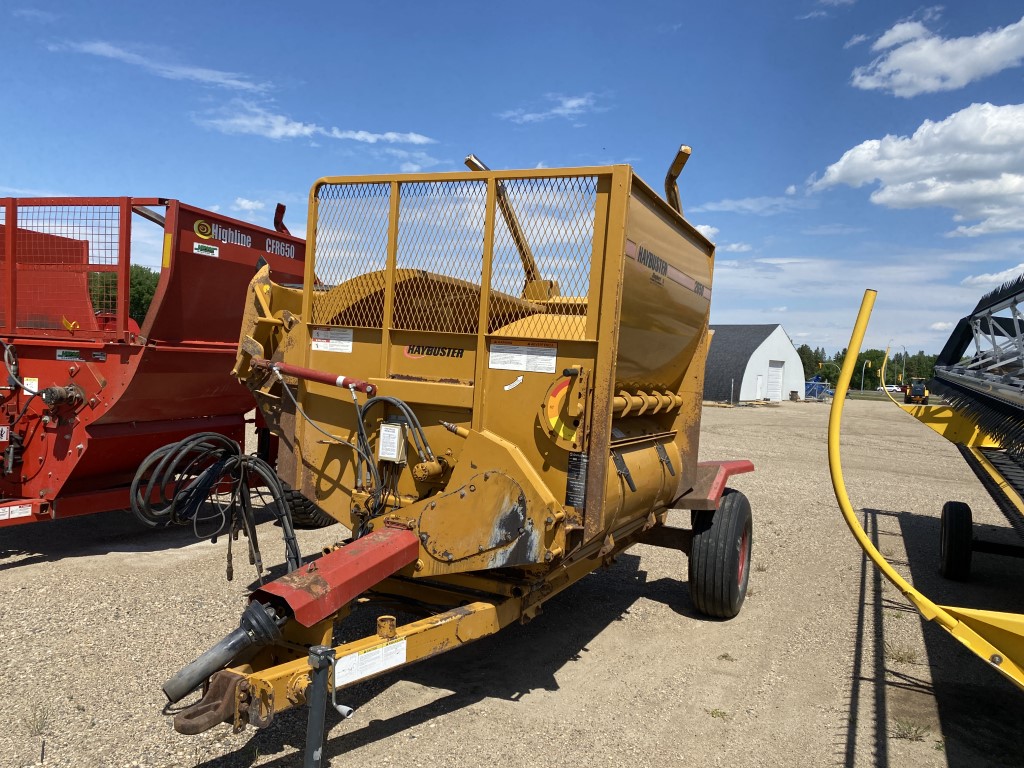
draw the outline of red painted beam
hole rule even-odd
[[[385,528],[370,533],[254,591],[249,599],[267,603],[274,598],[285,601],[300,625],[309,627],[335,613],[361,594],[416,560],[419,552],[419,539],[415,533],[406,529]]]
[[[756,468],[750,460],[734,460],[732,461],[719,461],[699,462],[698,467],[717,467],[717,471],[708,491],[707,498],[714,501],[716,505],[725,489],[727,481],[732,475],[751,472]]]

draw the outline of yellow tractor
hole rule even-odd
[[[915,404],[928,405],[930,392],[927,387],[927,380],[923,378],[912,378],[910,382],[904,389],[904,404]]]

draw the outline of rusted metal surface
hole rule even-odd
[[[250,684],[242,674],[228,670],[221,670],[211,676],[208,689],[200,701],[176,714],[173,720],[175,730],[179,733],[187,735],[195,735],[206,731],[220,723],[235,720],[239,704],[247,701]]]
[[[754,464],[748,460],[736,460],[732,461],[715,461],[701,462],[697,464],[697,473],[694,478],[692,489],[677,502],[680,508],[699,510],[705,510],[716,509],[727,484],[729,478],[735,475],[754,471]]]
[[[415,533],[405,529],[383,528],[332,551],[295,571],[257,589],[251,596],[252,601],[271,602],[275,597],[287,604],[297,622],[306,627],[310,627],[339,610],[359,595],[416,560],[419,550],[419,540]]]

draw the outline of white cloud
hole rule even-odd
[[[594,93],[587,93],[580,96],[565,96],[557,94],[545,94],[545,100],[554,104],[548,108],[535,111],[531,111],[521,108],[506,111],[498,114],[499,118],[507,120],[517,124],[525,124],[542,122],[554,118],[576,118],[583,115],[604,110],[596,105]]]
[[[428,144],[435,143],[432,139],[417,133],[405,133],[390,131],[382,133],[374,133],[363,130],[340,130],[332,127],[325,135],[338,139],[355,141],[364,143],[375,144],[379,142],[386,143]]]
[[[972,225],[959,225],[950,235],[972,236],[1024,230],[1024,104],[1000,106],[989,104],[974,104],[938,122],[927,120],[910,136],[887,135],[881,139],[868,140],[849,150],[818,179],[811,182],[812,192],[841,184],[858,187],[868,183],[880,182],[869,198],[872,202],[892,208],[948,207],[955,211],[954,221],[977,221]]]
[[[797,20],[806,20],[818,18],[824,18],[828,16],[828,13],[824,11],[819,9],[797,17]]]
[[[435,166],[443,162],[422,151],[412,151],[395,148],[387,148],[382,150],[383,154],[401,161],[399,168],[402,173],[416,173]]]
[[[896,244],[853,239],[840,250],[825,242],[817,253],[805,252],[786,255],[781,250],[768,257],[754,258],[742,254],[716,259],[713,284],[712,323],[764,323],[766,311],[786,305],[785,330],[794,338],[806,339],[812,347],[824,346],[830,353],[847,346],[863,292],[868,286],[880,289],[865,339],[865,348],[884,349],[890,339],[914,351],[939,352],[950,332],[929,327],[936,322],[955,322],[974,308],[980,296],[1017,272],[993,276],[990,283],[976,286],[962,283],[966,275],[989,271],[996,272],[1017,263],[1024,272],[1024,236],[950,243],[944,248],[903,247]]]
[[[928,326],[929,330],[936,331],[949,331],[956,325],[952,322],[934,322]]]
[[[882,349],[898,328],[898,342],[910,348],[938,352],[948,333],[928,327],[935,321],[955,321],[973,308],[983,290],[956,284],[961,276],[954,263],[945,261],[940,253],[910,252],[891,252],[880,262],[863,254],[845,258],[819,257],[783,257],[737,261],[716,260],[714,286],[716,299],[712,306],[712,323],[762,323],[766,312],[778,312],[786,306],[785,328],[792,336],[806,339],[812,347],[822,346],[833,352],[847,346],[864,288],[874,286],[880,288],[864,347]],[[929,269],[922,273],[921,263],[929,263]]]
[[[720,201],[705,203],[690,210],[695,213],[706,212],[724,212],[752,214],[767,216],[815,207],[813,202],[802,198],[797,198],[790,196],[780,197],[763,196],[737,199],[726,199]]]
[[[944,38],[931,31],[921,20],[903,20],[885,32],[872,46],[873,52],[883,52],[868,65],[853,69],[852,85],[863,90],[881,90],[906,98],[925,93],[955,90],[972,82],[1024,63],[1024,18],[1012,24],[975,35],[956,38]]]
[[[35,188],[25,188],[0,185],[0,193],[6,196],[23,197],[46,197],[67,196],[67,193],[58,192]]]
[[[272,139],[308,138],[318,136],[371,144],[382,143],[406,143],[415,145],[432,144],[434,140],[421,134],[394,132],[374,133],[361,130],[344,130],[334,127],[328,128],[312,123],[301,122],[284,115],[272,112],[253,102],[235,98],[230,104],[214,113],[193,119],[197,124],[228,134],[256,135]]]
[[[739,242],[741,243],[728,243],[723,245],[720,249],[721,251],[731,253],[744,253],[752,250],[752,246],[746,243]]]
[[[261,201],[248,199],[241,197],[237,197],[232,206],[233,210],[240,211],[251,212],[265,209],[265,203]]]
[[[797,186],[790,184],[785,190],[785,195],[790,196],[795,195],[797,191]]]
[[[714,242],[719,232],[719,229],[713,226],[707,225],[695,225],[695,229],[710,241]]]
[[[808,236],[833,236],[855,234],[865,232],[866,228],[842,224],[824,224],[817,226],[801,230],[801,234]]]
[[[48,11],[30,8],[20,8],[12,11],[12,15],[18,18],[33,22],[42,23],[51,23],[55,21],[60,17],[56,14]]]
[[[962,285],[986,290],[996,288],[1008,281],[1015,279],[1024,273],[1024,263],[1015,266],[999,272],[982,274],[966,277],[961,282]]]
[[[778,306],[776,307],[772,307],[767,310],[767,312],[772,313],[784,313],[788,311],[788,306]]]
[[[255,82],[246,76],[237,73],[187,65],[166,63],[125,49],[104,41],[93,41],[80,43],[69,42],[49,45],[48,50],[55,52],[68,51],[96,56],[119,61],[142,69],[152,74],[171,80],[188,81],[221,87],[232,90],[252,92],[262,92],[269,88],[268,84]]]
[[[855,46],[867,41],[869,38],[869,36],[864,34],[857,34],[852,37],[844,44],[843,48],[848,49]]]

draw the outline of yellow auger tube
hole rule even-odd
[[[861,548],[885,577],[911,601],[925,619],[935,621],[976,654],[1011,679],[1024,689],[1024,640],[1024,615],[937,606],[897,573],[874,546],[857,518],[849,498],[842,472],[840,450],[840,436],[843,407],[877,292],[870,289],[865,292],[840,374],[830,413],[828,433],[828,454],[830,473],[836,498],[846,522]],[[1000,649],[987,640],[986,635],[1000,642]]]

